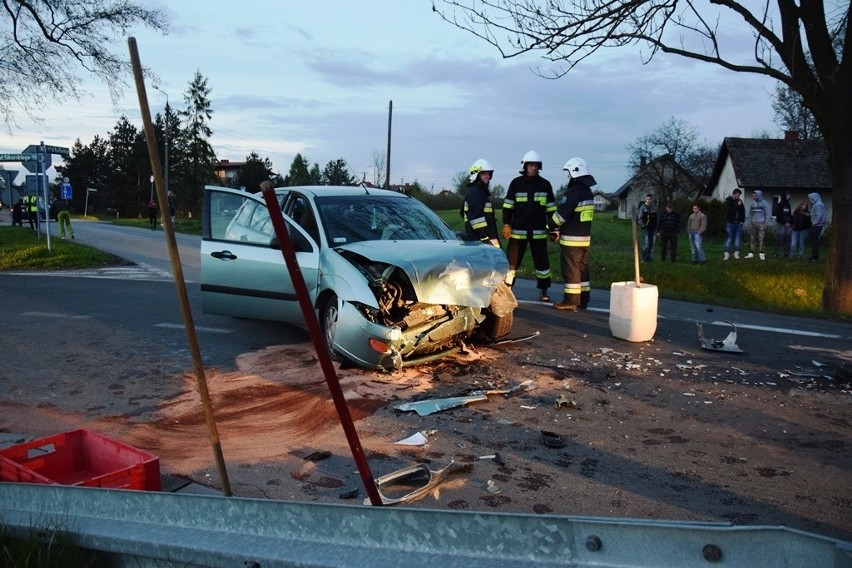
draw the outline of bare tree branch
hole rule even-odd
[[[39,108],[47,101],[81,97],[80,88],[86,75],[96,77],[107,86],[114,101],[118,98],[129,74],[129,65],[126,58],[109,48],[137,25],[165,32],[166,24],[161,11],[143,8],[129,0],[1,0],[0,21],[0,112],[9,131],[13,128],[15,112],[20,111],[37,120]]]

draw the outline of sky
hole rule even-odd
[[[561,166],[572,157],[584,157],[602,192],[612,192],[630,178],[628,145],[664,124],[670,117],[680,117],[695,128],[701,141],[717,146],[728,136],[751,137],[765,132],[781,137],[772,117],[771,98],[776,83],[761,76],[727,71],[715,66],[661,53],[644,65],[637,47],[601,50],[559,79],[544,79],[535,72],[551,70],[551,64],[536,53],[508,59],[482,40],[443,21],[432,9],[431,0],[314,1],[248,0],[239,3],[223,0],[183,0],[176,2],[141,1],[146,7],[163,9],[170,27],[166,36],[143,29],[133,30],[142,65],[158,76],[159,92],[146,83],[151,114],[163,111],[167,96],[172,107],[184,108],[184,94],[197,71],[207,78],[213,114],[211,143],[219,159],[242,162],[251,151],[271,160],[274,170],[285,176],[296,153],[323,168],[327,162],[344,158],[357,178],[374,179],[374,155],[387,151],[389,116],[391,121],[391,183],[418,182],[431,192],[452,189],[454,177],[482,157],[496,168],[492,182],[506,187],[519,172],[522,155],[532,149],[544,156],[542,174],[557,188],[567,180]],[[140,106],[130,73],[123,97],[114,106],[105,88],[92,78],[85,83],[83,100],[57,103],[42,109],[43,123],[38,125],[19,112],[15,129],[0,133],[0,153],[16,153],[43,140],[48,145],[71,147],[77,139],[88,145],[96,135],[106,137],[123,114],[141,130]],[[726,52],[750,60],[754,45],[743,25],[723,25]],[[116,51],[128,54],[125,38],[117,40]]]

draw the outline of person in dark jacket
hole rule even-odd
[[[797,206],[792,215],[792,231],[790,256],[796,258],[804,258],[805,247],[808,235],[811,225],[809,205],[808,201],[802,201]]]
[[[12,207],[12,226],[18,226],[23,227],[23,213],[24,205],[23,200],[19,198],[19,199]]]
[[[152,230],[156,229],[157,222],[158,208],[156,201],[151,198],[147,205],[147,209],[149,220],[149,225]]]
[[[679,213],[673,210],[673,203],[666,204],[665,211],[660,215],[658,224],[661,241],[661,261],[665,262],[669,248],[670,254],[671,262],[675,264],[677,257],[677,237],[681,226]]]
[[[528,245],[532,255],[540,301],[549,302],[550,298],[548,292],[551,282],[551,275],[547,247],[548,229],[548,218],[556,209],[554,194],[550,182],[539,175],[542,165],[542,158],[536,151],[529,151],[523,156],[521,175],[512,180],[503,203],[503,237],[508,240],[507,254],[510,268],[505,281],[509,286],[513,286],[516,273]]]
[[[773,252],[773,257],[779,257],[781,254],[785,257],[789,256],[791,246],[792,226],[792,208],[789,199],[792,192],[786,191],[773,208],[773,215],[776,221]]]
[[[587,163],[581,158],[571,158],[562,169],[568,172],[569,180],[567,191],[561,196],[555,212],[550,217],[551,238],[559,242],[561,254],[561,269],[564,282],[564,293],[562,301],[554,304],[554,308],[559,310],[574,311],[587,308],[590,298],[589,252],[591,240],[591,226],[594,214],[594,199],[591,189],[597,182],[589,173]]]
[[[497,231],[496,221],[491,201],[491,195],[489,189],[489,184],[493,174],[493,168],[487,160],[477,159],[470,169],[469,182],[463,205],[462,213],[464,221],[465,241],[479,241],[500,248]]]
[[[729,260],[732,249],[733,247],[733,254],[735,259],[739,259],[743,225],[745,218],[745,207],[741,197],[742,192],[739,188],[735,188],[730,196],[725,199],[724,205],[727,236],[724,247],[724,260]]]
[[[652,262],[652,257],[657,227],[657,209],[653,202],[653,195],[649,193],[646,196],[644,201],[638,208],[636,214],[636,220],[642,231],[643,239],[642,252],[641,257],[643,262]]]

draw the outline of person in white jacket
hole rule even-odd
[[[808,199],[810,203],[810,214],[811,226],[809,230],[809,237],[812,247],[811,262],[816,262],[819,260],[820,238],[825,225],[827,221],[827,212],[818,192],[808,194]]]

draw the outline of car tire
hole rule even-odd
[[[489,339],[496,340],[506,336],[511,333],[513,325],[513,312],[503,316],[497,316],[489,312],[486,316],[486,318],[482,324],[481,330]]]
[[[343,368],[355,365],[347,358],[335,352],[332,346],[339,316],[339,305],[338,298],[334,295],[330,295],[326,300],[321,311],[320,326],[332,360],[339,362]]]

